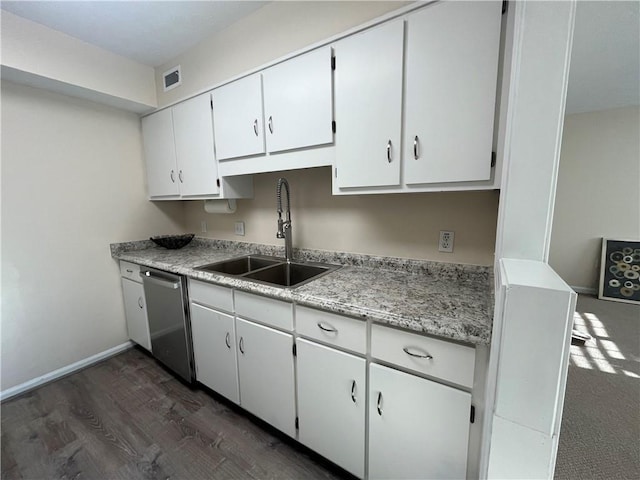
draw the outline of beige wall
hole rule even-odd
[[[48,79],[79,88],[75,90],[85,90],[97,93],[98,98],[105,95],[152,107],[156,106],[156,95],[153,68],[114,54],[42,25],[12,14],[3,10],[1,17],[1,61],[3,66],[37,76],[39,80]]]
[[[1,390],[7,389],[120,344],[127,340],[121,289],[117,264],[110,256],[109,243],[144,238],[156,234],[182,232],[184,213],[182,204],[175,202],[157,205],[146,200],[140,126],[137,115],[28,87],[2,82],[1,127],[2,193],[1,202],[2,237]]]
[[[498,192],[460,192],[347,196],[331,196],[331,170],[328,166],[313,169],[254,175],[255,198],[251,200],[238,200],[235,214],[206,214],[202,202],[190,202],[186,209],[187,230],[200,233],[201,221],[207,221],[208,233],[200,235],[223,239],[282,245],[283,241],[276,238],[276,198],[275,194],[277,179],[282,176],[288,179],[291,187],[293,242],[295,247],[342,251],[484,265],[492,265],[495,239]],[[455,230],[455,253],[439,253],[437,247],[440,230]],[[246,235],[242,237],[233,234],[235,221],[244,221]]]
[[[401,7],[411,2],[391,1],[273,1],[218,34],[213,35],[190,50],[156,69],[156,86],[158,94],[158,105],[163,106],[181,99],[288,54],[347,30],[390,11]],[[163,92],[162,74],[177,64],[181,65],[182,85],[168,92]]]
[[[553,225],[549,263],[570,286],[590,289],[597,289],[599,274],[599,264],[602,237],[629,239],[640,239],[640,109],[636,107],[616,109],[565,116],[564,130]]]

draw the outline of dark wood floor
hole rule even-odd
[[[328,466],[303,449],[243,414],[239,410],[203,391],[186,387],[144,353],[135,348],[97,365],[1,404],[1,476],[3,480],[16,478],[35,479],[243,479],[335,479],[341,477],[341,472]]]

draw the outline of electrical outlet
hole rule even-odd
[[[235,222],[235,226],[234,230],[236,235],[244,236],[245,234],[245,225],[243,221],[238,221],[240,222]]]
[[[207,231],[207,225],[206,221],[201,221],[201,231],[202,233],[206,233]]]
[[[437,249],[441,252],[452,253],[454,244],[454,231],[440,231],[439,248]]]

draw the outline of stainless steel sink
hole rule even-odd
[[[283,260],[275,257],[266,257],[260,256],[248,255],[245,256],[223,261],[196,267],[196,270],[233,275],[241,275],[269,266],[275,265],[283,262]]]
[[[260,270],[252,273],[247,274],[242,278],[263,282],[268,284],[277,285],[285,287],[296,287],[304,284],[320,276],[335,270],[336,266],[321,266],[317,265],[292,263],[284,263]]]
[[[240,278],[259,283],[287,288],[296,288],[340,268],[339,264],[335,265],[315,263],[307,263],[287,262],[284,258],[264,256],[247,255],[242,257],[196,267],[197,270],[221,274]]]

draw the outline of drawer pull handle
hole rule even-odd
[[[328,324],[323,324],[323,322],[318,322],[317,325],[320,329],[326,332],[335,333],[339,332],[338,331],[337,329]],[[329,326],[324,326],[327,325]]]
[[[138,298],[138,302],[139,308],[141,308],[142,309],[144,305],[143,306],[143,301],[142,297],[140,297]]]
[[[403,351],[407,354],[413,357],[420,358],[428,359],[429,360],[433,359],[433,356],[429,354],[425,353],[415,353],[410,351],[409,347],[403,347]]]
[[[377,402],[377,411],[380,416],[382,416],[382,392],[380,392],[378,393]]]
[[[227,332],[225,338],[225,343],[229,350],[231,348],[230,341],[230,336],[229,332]]]
[[[175,183],[175,174],[174,170],[172,170],[171,169],[170,176],[172,183]]]
[[[419,157],[418,146],[419,139],[417,135],[414,138],[413,148],[414,158],[416,160],[418,160]]]
[[[271,134],[273,134],[273,120],[271,115],[268,120],[268,127]]]
[[[256,137],[257,135],[258,137],[258,121],[259,120],[255,119],[253,125],[253,129]]]
[[[354,404],[355,402],[356,404],[356,381],[354,380],[352,381],[351,394],[351,398]]]
[[[390,139],[387,144],[386,151],[387,149],[387,157],[388,163],[390,163],[392,162],[392,158],[391,153],[392,143]]]
[[[183,171],[181,170],[180,169],[178,175],[180,182],[180,183],[184,183],[183,180]]]
[[[132,274],[133,272],[134,271],[130,269],[126,269],[126,272]]]
[[[245,351],[244,350],[244,346],[243,337],[241,337],[239,343],[239,347],[240,351],[244,356]]]

